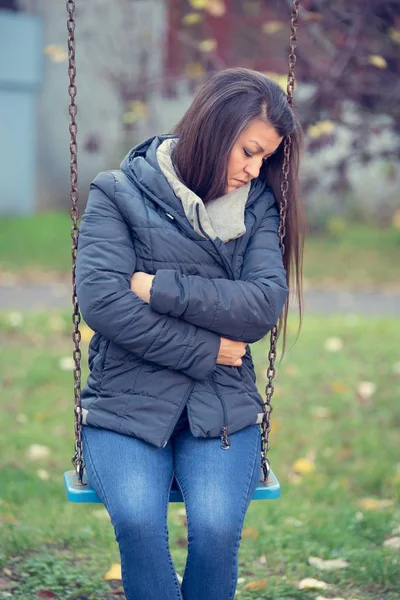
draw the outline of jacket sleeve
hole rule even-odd
[[[190,323],[238,341],[253,343],[263,338],[277,322],[288,295],[288,289],[279,240],[277,233],[279,225],[279,212],[272,193],[271,200],[261,223],[249,241],[244,257],[240,280],[234,281],[222,278],[210,279],[199,276],[182,274],[176,270],[158,270],[152,284],[150,292],[150,306],[154,311],[183,319]]]
[[[194,379],[204,380],[215,367],[220,345],[220,337],[216,334],[179,319],[154,312],[151,307],[130,290],[130,278],[135,271],[136,261],[134,246],[129,228],[115,202],[115,180],[112,172],[101,172],[91,184],[86,210],[82,218],[79,232],[76,275],[78,299],[82,315],[89,327],[141,358],[175,370],[179,370]]]

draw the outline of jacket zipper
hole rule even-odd
[[[171,425],[169,429],[165,438],[161,441],[162,446],[160,447],[164,448],[167,444],[169,440],[171,434],[182,413],[187,400],[189,397],[196,383],[196,381],[194,381],[191,385],[183,400],[179,411],[177,416]]]
[[[230,440],[228,436],[227,417],[227,412],[225,402],[219,394],[212,374],[211,374],[210,378],[216,394],[221,403],[223,411],[223,426],[220,431],[221,448],[225,450],[229,449],[231,444]]]
[[[222,406],[224,418],[223,426],[220,431],[221,448],[225,450],[229,449],[231,444],[230,440],[228,436],[228,429],[227,425],[228,421],[227,416],[227,411],[225,403],[223,399],[219,394],[212,373],[210,378],[216,394],[220,401]],[[203,234],[213,245],[215,249],[219,255],[222,259],[227,269],[227,272],[231,274],[232,280],[234,280],[234,273],[229,263],[220,251],[214,241],[207,234],[203,228],[201,223],[199,211],[199,206],[197,203],[196,208],[196,212],[199,226]]]
[[[218,254],[222,259],[228,272],[228,274],[229,272],[232,280],[234,280],[235,279],[233,270],[232,269],[229,263],[225,257],[219,250],[216,244],[212,238],[206,233],[202,226],[200,219],[199,208],[199,204],[196,204],[196,213],[200,229],[205,237],[212,243],[215,249]]]

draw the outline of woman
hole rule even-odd
[[[93,181],[80,229],[77,264],[77,293],[83,317],[95,332],[89,348],[90,375],[82,392],[84,454],[88,478],[110,514],[120,551],[124,590],[127,600],[229,600],[234,597],[238,571],[238,551],[244,517],[261,472],[260,425],[263,417],[263,401],[257,389],[249,343],[262,339],[280,318],[280,326],[286,320],[290,263],[295,265],[298,294],[301,289],[301,211],[296,192],[301,130],[281,88],[259,72],[238,68],[219,72],[201,87],[188,111],[169,135],[156,136],[131,149],[118,170],[101,172]],[[175,478],[183,495],[188,520],[188,556],[181,588],[169,552],[167,522],[168,497]],[[290,134],[292,141],[284,262],[278,236],[280,191],[284,138]]]

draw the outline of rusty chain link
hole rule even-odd
[[[275,365],[278,331],[277,324],[271,329],[270,340],[270,350],[268,356],[269,365],[266,375],[268,379],[265,390],[265,401],[263,404],[263,410],[264,414],[261,426],[262,433],[261,446],[261,457],[264,482],[267,482],[270,474],[270,461],[267,455],[270,448],[269,434],[271,429],[271,415],[273,408],[271,401],[274,391],[273,381],[276,374]],[[284,241],[286,233],[286,220],[288,201],[287,196],[289,189],[289,181],[291,145],[292,141],[291,136],[286,136],[284,143],[284,159],[282,168],[283,178],[281,186],[280,222],[278,230],[278,235],[281,243],[282,255],[285,253],[285,246]],[[287,99],[290,107],[293,107],[293,95],[295,84],[295,77],[294,72],[296,64],[296,56],[295,52],[297,44],[297,32],[299,8],[300,0],[292,0],[291,29],[290,41],[289,70],[287,88]]]
[[[73,224],[71,232],[72,244],[72,297],[73,309],[72,320],[74,327],[72,338],[74,342],[73,358],[74,362],[74,407],[75,453],[71,461],[75,468],[78,475],[78,485],[84,485],[82,480],[85,463],[83,457],[81,432],[82,420],[81,397],[81,353],[80,346],[81,336],[79,325],[81,320],[76,292],[76,260],[79,230],[78,223],[79,217],[78,198],[77,135],[77,125],[76,121],[77,107],[75,100],[77,90],[75,81],[76,75],[75,44],[75,0],[67,0],[66,7],[68,14],[67,24],[68,34],[68,68],[69,84],[68,91],[70,99],[69,106],[70,123],[69,127],[70,137],[70,179],[71,185],[70,196],[72,207],[70,213]]]

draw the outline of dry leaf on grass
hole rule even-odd
[[[116,580],[122,580],[121,564],[117,563],[113,563],[109,571],[105,574],[103,578],[105,581]]]
[[[308,474],[314,471],[315,471],[315,463],[311,460],[307,458],[303,457],[298,459],[293,463],[292,468],[297,474],[302,474],[300,475]]]
[[[33,444],[27,448],[26,454],[28,458],[34,460],[38,460],[49,457],[50,455],[50,448],[46,446],[37,444]]]
[[[362,381],[357,384],[356,389],[356,393],[359,400],[363,403],[368,402],[376,391],[377,387],[375,383],[368,381]]]
[[[257,539],[259,535],[259,531],[257,529],[249,527],[244,527],[242,530],[242,538],[245,539],[251,538],[251,539],[255,540]]]
[[[59,366],[62,371],[71,371],[74,369],[75,363],[72,357],[64,357],[59,360]]]
[[[388,547],[389,548],[400,551],[400,537],[399,537],[395,536],[397,537],[392,537],[387,539],[383,544],[384,547]]]
[[[243,588],[243,589],[250,590],[256,590],[265,589],[267,586],[267,579],[260,579],[262,580],[258,580],[247,583]]]
[[[331,337],[326,339],[324,343],[324,347],[327,351],[332,352],[336,352],[340,351],[343,347],[343,342],[341,338],[337,337]]]
[[[365,510],[375,511],[391,507],[393,504],[393,500],[386,499],[364,498],[359,501],[359,506]]]
[[[319,406],[314,406],[310,408],[311,415],[315,418],[319,418],[322,419],[329,418],[332,416],[332,412],[330,408],[329,407]]]
[[[327,598],[323,596],[319,595],[318,595],[315,600],[346,600],[343,598],[336,597],[334,598]]]
[[[299,589],[326,589],[328,588],[328,584],[326,582],[312,578],[306,578],[302,580],[301,580],[298,585]]]
[[[344,568],[350,565],[348,562],[341,558],[326,560],[316,557],[308,557],[308,563],[313,566],[322,570],[334,570]]]
[[[43,481],[48,481],[50,478],[50,474],[44,469],[39,469],[37,472],[37,476]]]
[[[17,423],[21,424],[25,424],[28,422],[28,418],[26,414],[22,413],[18,413],[15,419]]]

